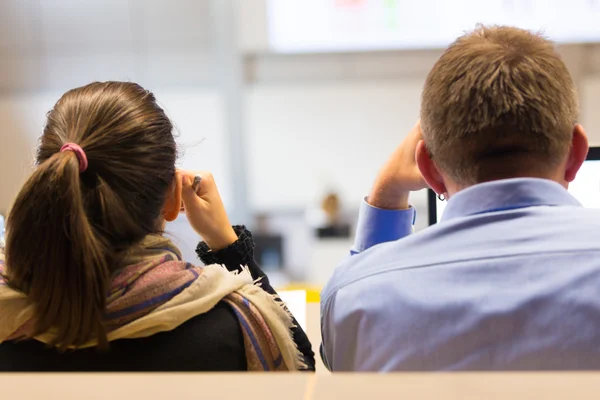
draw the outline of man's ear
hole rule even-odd
[[[422,139],[417,145],[415,157],[417,165],[424,179],[431,189],[438,194],[448,193],[442,176],[437,167],[431,158],[430,153]]]
[[[566,182],[571,182],[575,179],[576,175],[587,156],[589,149],[588,138],[583,128],[580,124],[576,124],[573,129],[571,148],[568,155],[564,178]]]
[[[178,216],[180,212],[181,208],[182,196],[182,184],[181,175],[177,172],[170,186],[163,209],[163,215],[165,220],[170,222],[175,220]]]

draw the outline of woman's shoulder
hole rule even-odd
[[[243,333],[233,310],[225,303],[221,301],[212,309],[189,320],[171,331],[159,333],[146,338],[124,339],[112,342],[109,351],[101,352],[95,349],[78,350],[73,352],[59,353],[37,341],[9,342],[0,344],[0,371],[223,371],[247,370]]]
[[[237,318],[233,309],[223,301],[220,301],[214,308],[207,312],[196,316],[181,325],[171,332],[160,333],[154,336],[160,340],[164,337],[170,342],[174,339],[181,339],[186,338],[188,347],[195,344],[199,350],[208,347],[210,351],[215,350],[215,346],[219,348],[237,348],[239,344],[240,351],[244,354],[244,347],[243,336],[238,318]],[[208,344],[212,344],[212,346],[207,346]]]
[[[196,316],[169,332],[162,332],[147,338],[148,343],[139,345],[160,349],[154,351],[159,359],[164,359],[167,364],[171,359],[173,364],[171,370],[213,371],[218,370],[247,370],[243,333],[238,320],[232,308],[221,300],[214,308],[207,312]],[[113,346],[117,349],[127,345],[126,341],[120,341]]]

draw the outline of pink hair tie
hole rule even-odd
[[[79,161],[79,165],[80,173],[83,173],[88,167],[88,162],[87,157],[83,149],[78,145],[74,143],[66,143],[61,147],[60,152],[73,151],[76,155]]]

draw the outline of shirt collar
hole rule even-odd
[[[475,185],[460,191],[451,198],[443,212],[442,221],[458,217],[488,212],[507,210],[535,206],[582,206],[564,187],[553,181],[536,178],[516,178],[487,182]]]

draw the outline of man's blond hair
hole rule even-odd
[[[573,129],[577,119],[578,102],[574,83],[566,67],[551,42],[540,35],[516,28],[497,26],[488,27],[478,26],[474,31],[459,38],[445,51],[428,75],[422,96],[421,113],[421,124],[425,143],[436,165],[458,183],[468,185],[490,180],[542,173],[547,169],[557,166],[563,161],[569,151]]]

